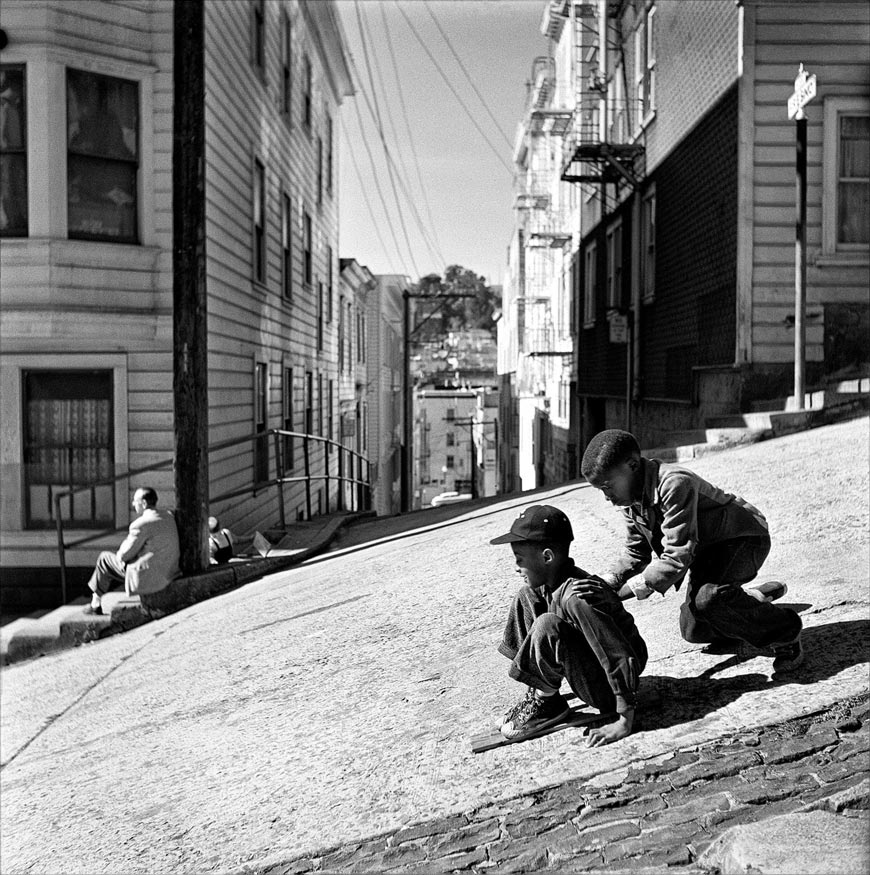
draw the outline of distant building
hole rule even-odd
[[[578,455],[592,434],[606,427],[630,427],[647,447],[667,442],[671,433],[703,428],[709,418],[762,406],[781,407],[793,386],[795,253],[795,126],[786,109],[800,65],[817,76],[818,94],[808,106],[807,327],[807,384],[867,373],[870,359],[870,216],[870,89],[867,60],[870,9],[865,2],[798,4],[776,0],[708,0],[702,3],[640,0],[588,3],[553,0],[545,5],[542,27],[551,48],[533,84],[523,143],[549,145],[543,195],[532,156],[521,166],[530,172],[510,257],[501,334],[516,337],[515,405],[533,405],[542,428],[523,446],[523,417],[520,409],[520,466],[536,466],[535,479],[548,478],[547,429],[556,436],[551,410],[559,404],[557,393],[543,380],[543,401],[528,400],[529,382],[520,368],[532,318],[518,305],[540,279],[551,285],[556,266],[535,265],[527,244],[535,226],[565,231],[554,198],[567,182],[576,190],[567,200],[578,209],[555,253],[571,263],[573,367],[579,416],[568,418]],[[499,365],[507,382],[509,355]]]
[[[4,588],[16,586],[16,599],[36,601],[39,586],[56,586],[49,570],[57,566],[54,494],[162,461],[168,466],[135,479],[156,486],[162,507],[174,505],[173,304],[173,1],[71,3],[66,0],[3,0],[3,26],[9,41],[1,56],[3,184],[0,194],[0,276],[2,280],[0,469],[2,478],[0,558]],[[277,426],[336,439],[339,427],[337,114],[342,99],[353,92],[344,39],[334,3],[303,0],[206,1],[204,7],[205,77],[205,263],[207,306],[209,443],[243,441],[210,457],[211,497],[235,493],[212,508],[229,527],[245,533],[277,523],[277,490],[257,486],[283,469],[298,476],[304,470],[301,441],[243,440]],[[124,480],[83,494],[62,509],[68,541],[129,523],[129,486]],[[118,543],[115,535],[68,552],[68,562],[85,576],[99,549]],[[336,507],[338,486],[319,481],[313,493],[311,513]],[[285,487],[285,509],[289,519],[309,514],[303,487]],[[311,472],[336,471],[336,453],[312,447]]]
[[[374,284],[367,294],[367,305],[362,327],[366,345],[364,352],[367,367],[368,427],[368,442],[372,467],[373,507],[380,516],[399,513],[401,509],[401,481],[402,463],[404,374],[403,369],[403,292],[410,288],[410,279],[403,275],[386,274],[374,276]]]

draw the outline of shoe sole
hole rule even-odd
[[[543,722],[535,724],[535,726],[516,730],[505,730],[504,724],[500,729],[501,734],[507,739],[511,741],[515,741],[528,736],[532,736],[566,719],[571,713],[571,708],[568,707],[560,714]]]

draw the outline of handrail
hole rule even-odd
[[[343,509],[345,502],[344,485],[355,487],[350,503],[358,509],[369,510],[371,506],[371,464],[366,456],[329,438],[316,435],[282,429],[270,429],[237,438],[229,439],[209,445],[209,454],[249,442],[265,441],[268,451],[268,438],[274,438],[274,456],[277,476],[254,482],[244,487],[208,497],[211,504],[276,487],[279,494],[279,520],[282,528],[286,527],[284,499],[284,484],[305,483],[306,513],[307,519],[312,519],[311,483],[325,481],[327,485],[327,514],[329,510],[329,483],[334,480],[338,483],[337,509]],[[53,496],[59,559],[62,603],[66,604],[67,596],[66,573],[66,550],[123,530],[115,527],[100,530],[67,543],[64,538],[64,528],[60,501],[88,491],[93,495],[97,487],[115,485],[120,482],[149,472],[167,469],[174,465],[174,458],[170,458],[58,493]],[[285,475],[288,469],[281,441],[282,437],[302,441],[305,473],[301,476]],[[324,444],[323,473],[311,473],[310,442]],[[329,461],[333,447],[337,452],[337,473],[330,473]],[[345,473],[346,464],[350,474]]]

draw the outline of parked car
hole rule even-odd
[[[455,491],[446,491],[434,497],[430,503],[432,507],[455,503],[463,501],[470,500],[473,496],[469,493],[459,493]]]

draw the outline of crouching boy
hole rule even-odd
[[[595,434],[584,452],[581,474],[614,505],[622,509],[627,529],[624,551],[603,578],[623,596],[632,594],[641,599],[676,588],[688,577],[686,596],[680,612],[680,631],[686,642],[707,643],[709,652],[733,651],[741,640],[758,649],[773,648],[775,675],[796,669],[803,660],[800,616],[793,610],[762,601],[743,590],[742,585],[754,579],[772,546],[767,523],[760,511],[742,497],[722,491],[689,469],[642,457],[636,438],[627,431],[612,429]]]
[[[589,732],[588,746],[600,746],[627,736],[632,730],[639,677],[647,662],[647,648],[632,619],[611,587],[575,565],[569,554],[573,531],[565,513],[550,505],[535,505],[523,511],[506,534],[491,540],[492,544],[511,544],[519,574],[523,576],[525,583],[514,598],[499,651],[512,661],[508,675],[529,687],[526,696],[509,711],[500,730],[507,739],[518,740],[557,723],[568,715],[570,708],[559,691],[563,677],[580,700],[606,714],[613,714],[615,719]]]

